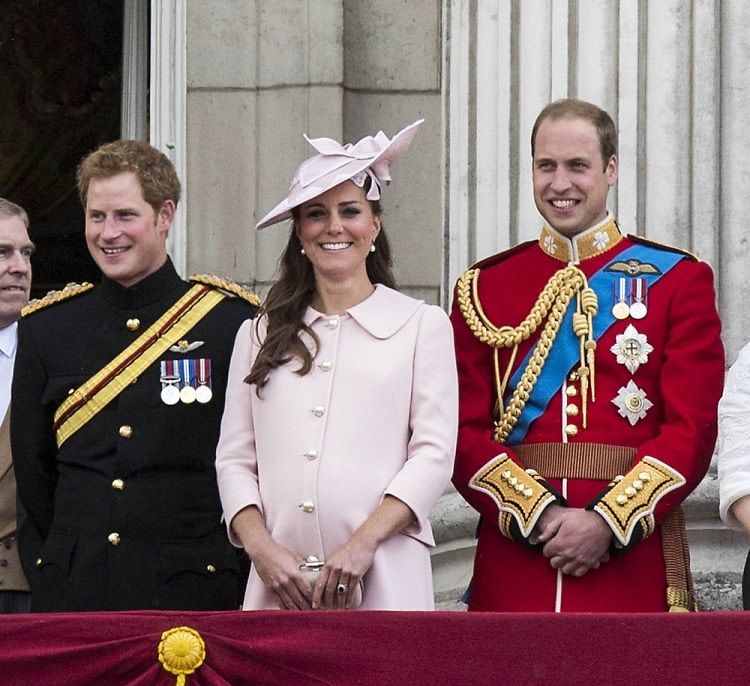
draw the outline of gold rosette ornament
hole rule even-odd
[[[158,649],[158,657],[164,669],[177,676],[176,686],[185,686],[185,675],[192,673],[203,664],[205,657],[205,644],[199,633],[190,627],[183,626],[170,629],[162,634]]]

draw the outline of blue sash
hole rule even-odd
[[[565,314],[555,340],[536,383],[517,423],[505,441],[506,445],[521,444],[532,422],[544,412],[551,399],[561,387],[571,369],[580,359],[579,339],[573,331],[572,320],[575,309],[572,300]],[[601,305],[611,301],[615,282],[628,274],[616,271],[606,271],[608,267],[616,262],[635,260],[657,266],[659,273],[638,273],[638,277],[645,278],[649,288],[686,256],[683,254],[643,244],[637,244],[620,253],[587,281],[596,294],[600,305],[598,313],[593,319],[593,339],[598,340],[616,320],[610,307],[606,308]],[[533,353],[534,345],[513,375],[508,386],[511,390],[516,388]]]

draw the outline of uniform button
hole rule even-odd
[[[566,434],[570,436],[576,436],[578,432],[578,427],[575,425],[570,424],[565,427]]]
[[[124,438],[131,438],[133,434],[132,427],[128,425],[124,425],[119,428],[119,435]]]
[[[120,535],[117,533],[112,533],[108,535],[107,539],[110,544],[114,546],[115,546],[119,545],[120,541]]]
[[[207,572],[211,573],[212,574],[216,572],[216,569],[214,565],[210,564],[206,567]]]
[[[320,417],[324,414],[325,410],[324,406],[320,405],[314,407],[312,411],[313,413],[316,417]]]
[[[140,325],[140,320],[137,318],[130,318],[132,319],[128,319],[126,323],[126,327],[131,331],[135,331],[139,329]]]
[[[578,391],[576,387],[572,386],[567,386],[565,391],[567,396],[571,397],[575,397],[578,393]]]
[[[125,485],[124,481],[122,479],[116,478],[118,479],[113,480],[111,485],[113,489],[121,491],[124,489]]]
[[[339,318],[337,317],[331,317],[333,318],[329,318],[326,325],[328,329],[332,330],[337,328],[339,324]]]
[[[4,567],[3,568],[8,566],[8,560],[6,559],[0,559],[0,567]]]
[[[578,406],[572,404],[568,404],[565,411],[568,416],[576,416],[579,414],[579,410]]]
[[[319,367],[320,369],[325,372],[329,371],[332,369],[333,363],[330,361],[325,361],[321,363],[320,362]]]
[[[310,449],[312,450],[308,450],[305,454],[305,457],[309,460],[313,460],[317,458],[318,454],[318,450]]]
[[[35,566],[39,568],[40,567],[41,567],[43,563],[43,559],[41,558],[37,558],[35,562]]]
[[[579,378],[579,374],[576,372],[571,372],[568,378],[570,380],[569,381],[573,382],[578,380]]]
[[[313,512],[315,508],[314,504],[312,500],[305,500],[301,505],[303,511],[308,513]]]

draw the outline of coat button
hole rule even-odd
[[[113,533],[109,534],[107,539],[110,544],[114,546],[115,546],[119,545],[120,541],[120,535],[117,533]]]
[[[312,410],[313,414],[317,417],[321,417],[324,414],[325,410],[324,406],[320,405],[316,405]]]
[[[568,404],[565,409],[567,415],[570,416],[577,416],[579,413],[579,409],[577,405],[572,404]]]
[[[124,425],[119,428],[119,435],[124,438],[131,438],[133,434],[132,427],[128,425]]]
[[[8,560],[6,559],[0,559],[0,567],[4,567],[3,568],[8,566]]]
[[[130,318],[132,319],[128,319],[126,323],[126,327],[131,331],[135,331],[139,329],[140,325],[140,320],[137,318]]]
[[[302,508],[304,512],[308,513],[313,512],[315,508],[314,504],[312,500],[305,500],[301,505]]]
[[[570,436],[576,436],[578,432],[578,428],[576,425],[568,424],[570,425],[566,425],[565,430],[566,434]]]
[[[565,390],[566,395],[570,397],[574,397],[576,396],[578,392],[576,387],[572,386],[567,386]]]
[[[125,482],[121,479],[118,478],[113,480],[111,485],[113,489],[121,491],[123,490],[125,486]]]
[[[214,565],[210,564],[206,567],[207,572],[213,574],[216,572],[216,568]]]
[[[35,562],[35,566],[38,568],[42,566],[43,564],[43,559],[41,558],[37,558]]]

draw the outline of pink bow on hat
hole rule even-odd
[[[304,138],[326,159],[326,165],[321,165],[318,156],[310,158],[300,166],[291,184],[290,189],[297,184],[307,187],[325,175],[348,164],[353,160],[368,161],[368,167],[351,178],[357,186],[362,187],[366,176],[370,176],[373,182],[366,196],[367,200],[376,200],[380,198],[381,183],[390,183],[390,160],[378,156],[383,154],[391,144],[391,140],[380,130],[375,136],[367,136],[355,144],[342,145],[333,139],[324,137],[311,139],[305,134]]]
[[[303,136],[319,152],[300,165],[293,178],[287,197],[262,219],[255,227],[260,229],[290,217],[293,208],[318,196],[346,180],[351,180],[361,188],[369,175],[372,181],[366,197],[369,201],[379,199],[382,186],[391,182],[390,166],[399,158],[412,142],[418,127],[425,120],[421,119],[406,127],[390,140],[381,130],[374,136],[367,136],[356,143],[343,145],[332,139],[323,137],[313,139]]]

